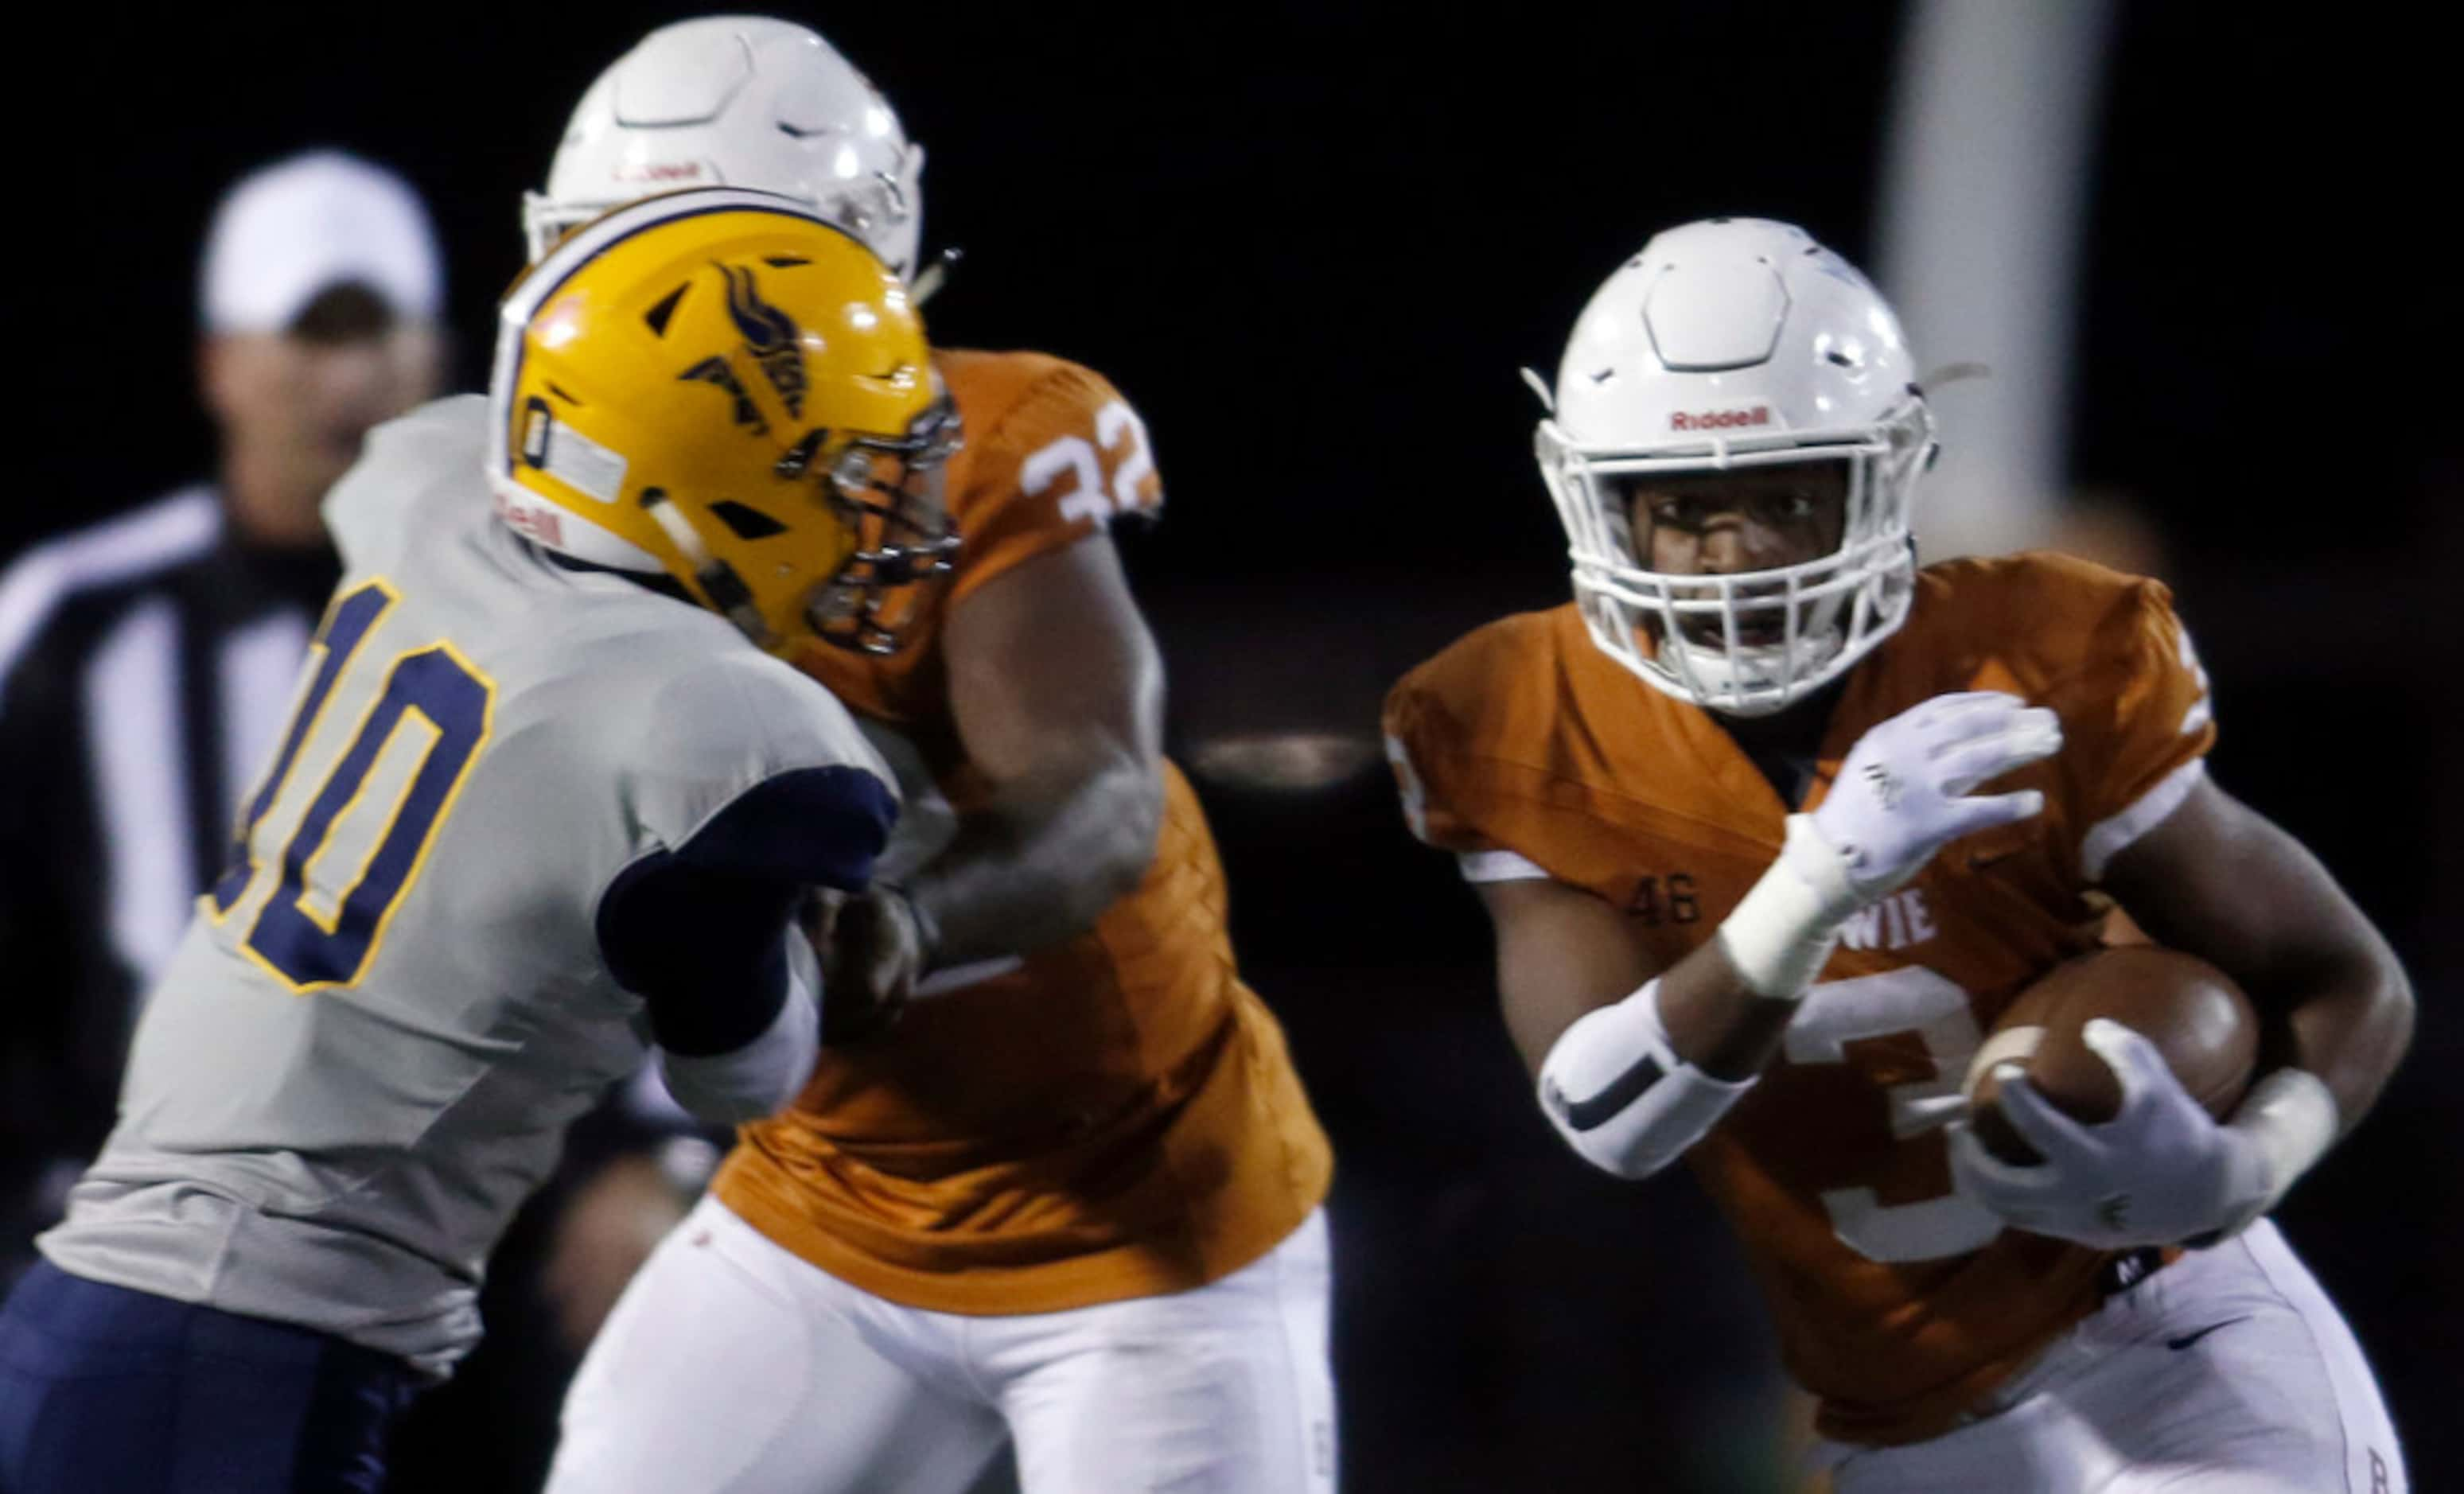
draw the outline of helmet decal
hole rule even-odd
[[[676,309],[685,295],[691,288],[691,281],[686,281],[678,286],[648,310],[643,319],[656,336],[664,337]]]
[[[733,398],[732,417],[736,425],[758,436],[767,436],[770,428],[725,358],[712,354],[677,375],[680,382],[700,382],[715,385]]]
[[[767,538],[786,532],[786,526],[766,513],[734,499],[722,499],[708,506],[712,515],[725,524],[737,538],[748,540]]]
[[[752,356],[784,404],[791,418],[802,419],[806,378],[799,330],[787,314],[761,299],[751,267],[715,264],[727,284],[729,314]]]
[[[944,504],[940,470],[961,442],[955,413],[930,372],[929,350],[909,292],[876,254],[820,214],[778,194],[721,188],[675,194],[622,209],[566,239],[503,306],[493,383],[492,485],[506,524],[531,542],[593,566],[666,576],[764,648],[787,657],[819,644],[887,654],[952,562],[958,541]],[[707,384],[715,395],[678,394],[676,383]]]

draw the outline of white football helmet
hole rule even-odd
[[[652,32],[597,78],[572,115],[542,192],[525,193],[522,218],[532,262],[537,263],[566,231],[617,207],[662,191],[727,185],[777,192],[802,201],[858,236],[903,278],[914,275],[920,237],[922,147],[907,141],[893,109],[865,77],[815,32],[788,22],[761,17],[715,16],[683,21]]]
[[[1912,597],[1915,561],[1909,528],[1912,493],[1935,448],[1932,423],[1896,315],[1857,270],[1795,227],[1767,220],[1719,217],[1661,231],[1601,286],[1576,322],[1537,435],[1537,458],[1569,537],[1575,593],[1595,644],[1649,685],[1680,699],[1738,716],[1772,714],[1846,670],[1903,624]],[[1833,554],[1801,564],[1725,575],[1675,575],[1644,569],[1625,505],[1639,477],[1811,462],[1847,464],[1847,504],[1841,542]],[[1746,643],[1743,633],[1770,634],[1777,623],[1779,641]]]

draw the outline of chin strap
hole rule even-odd
[[[1941,365],[1920,376],[1916,383],[1920,389],[1928,393],[1936,389],[1952,384],[1981,380],[1991,377],[1993,371],[1989,364],[1980,362],[1967,361]]]
[[[1553,415],[1554,411],[1553,392],[1542,375],[1527,365],[1518,370],[1522,380],[1532,391],[1540,402],[1545,411]]]
[[[712,554],[697,532],[661,488],[646,488],[638,500],[693,569],[695,583],[700,587],[709,606],[733,622],[755,645],[768,650],[776,640],[753,601],[750,591],[734,568]]]
[[[919,309],[947,284],[952,273],[964,257],[961,249],[944,248],[935,258],[916,275],[910,287],[910,300]]]

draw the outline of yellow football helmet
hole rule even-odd
[[[941,502],[941,469],[957,443],[956,411],[939,388],[908,289],[855,238],[787,198],[735,188],[662,195],[612,212],[572,234],[512,289],[503,306],[493,380],[491,476],[500,516],[536,544],[586,565],[667,576],[770,651],[792,657],[811,637],[875,654],[896,649],[895,621],[914,613],[913,588],[947,571],[957,543]]]

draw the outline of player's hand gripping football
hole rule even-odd
[[[1856,905],[1870,904],[1911,879],[1943,846],[1969,834],[2031,818],[2043,810],[2043,794],[2034,789],[1970,797],[1969,790],[2006,773],[2054,755],[2063,743],[2056,714],[1997,691],[1939,694],[1872,728],[1855,744],[1823,803],[1807,817],[1821,841],[1837,857]]]
[[[2088,1022],[2080,1037],[2114,1072],[2122,1089],[2122,1108],[2109,1123],[2077,1123],[2057,1110],[2030,1085],[2018,1064],[1997,1070],[1999,1109],[2011,1125],[2044,1159],[2035,1165],[2013,1165],[1993,1156],[1965,1123],[1952,1127],[1949,1149],[1957,1190],[2019,1229],[2107,1249],[2184,1242],[2247,1222],[2255,1203],[2270,1196],[2266,1160],[2250,1136],[2214,1119],[2183,1087],[2156,1046],[2141,1034],[2108,1018]]]
[[[823,975],[822,1037],[825,1045],[844,1045],[876,1037],[893,1025],[913,994],[927,958],[918,920],[903,890],[881,884],[858,895],[817,889],[805,912],[804,926],[819,957]]]

